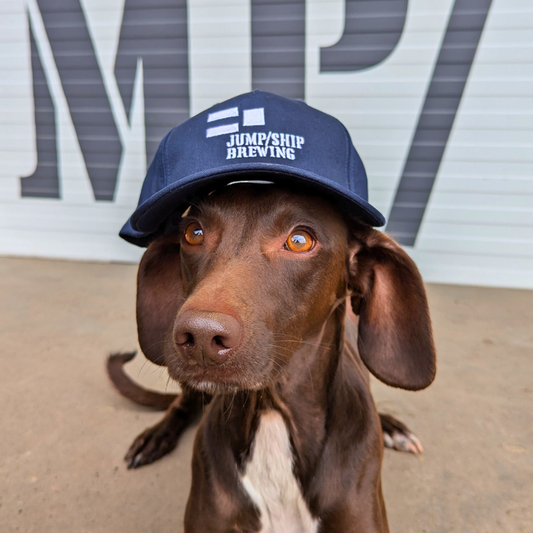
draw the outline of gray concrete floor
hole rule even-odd
[[[130,350],[136,346],[134,311],[136,266],[5,258],[0,258],[0,531],[5,532],[101,533],[180,532],[190,481],[190,458],[194,429],[187,431],[177,451],[153,465],[127,472],[122,458],[134,436],[157,421],[161,415],[131,404],[119,397],[109,384],[104,371],[104,360],[109,351]],[[386,451],[383,470],[384,492],[393,533],[444,533],[533,532],[533,292],[438,285],[428,286],[439,356],[438,380],[426,391],[415,393],[391,389],[375,382],[374,389],[378,407],[401,418],[417,433],[426,450],[422,457]],[[167,373],[139,358],[128,366],[128,372],[144,385],[164,389],[167,384]]]

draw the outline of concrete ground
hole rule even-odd
[[[136,266],[6,258],[0,258],[0,531],[5,532],[102,533],[181,532],[184,509],[190,485],[190,460],[194,429],[186,432],[177,451],[155,464],[127,472],[122,457],[135,436],[162,416],[121,399],[105,378],[104,361],[109,351],[130,350],[136,346],[134,311]],[[426,391],[415,393],[391,389],[376,382],[374,389],[379,409],[400,417],[417,433],[426,450],[422,457],[386,451],[383,472],[384,490],[392,532],[401,533],[508,533],[533,533],[533,292],[438,285],[428,286],[439,357],[437,381]],[[140,357],[128,366],[128,372],[144,385],[164,389],[167,383],[166,373]]]

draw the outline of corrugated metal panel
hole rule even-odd
[[[5,0],[0,6],[0,253],[91,259],[136,260],[141,252],[118,239],[115,234],[135,206],[146,164],[164,133],[189,115],[241,92],[258,88],[300,98],[334,115],[347,125],[369,173],[371,202],[386,214],[393,212],[389,228],[402,238],[428,281],[533,287],[533,6],[529,0],[445,0],[438,2],[411,0],[89,0]]]

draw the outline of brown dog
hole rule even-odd
[[[388,385],[416,391],[428,386],[435,376],[435,354],[426,297],[419,271],[405,252],[388,236],[338,213],[325,198],[278,186],[235,184],[220,189],[168,220],[160,235],[149,246],[141,262],[138,275],[137,314],[140,346],[150,361],[167,366],[170,376],[181,384],[184,392],[177,398],[143,391],[126,379],[120,367],[132,354],[110,358],[109,373],[122,393],[140,403],[161,407],[171,404],[164,420],[138,437],[126,456],[130,468],[150,463],[174,448],[182,431],[202,409],[202,402],[212,398],[199,426],[193,453],[193,480],[185,517],[185,532],[388,532],[380,478],[384,436],[387,445],[418,452],[419,442],[401,423],[377,413],[370,392],[368,370]],[[347,297],[358,320],[358,329],[346,316]]]

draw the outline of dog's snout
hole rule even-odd
[[[229,356],[232,351],[240,345],[243,334],[243,328],[237,319],[227,314],[212,312],[203,312],[188,310],[179,316],[174,327],[174,340],[179,353],[192,365],[198,364],[202,366],[222,364]]]

